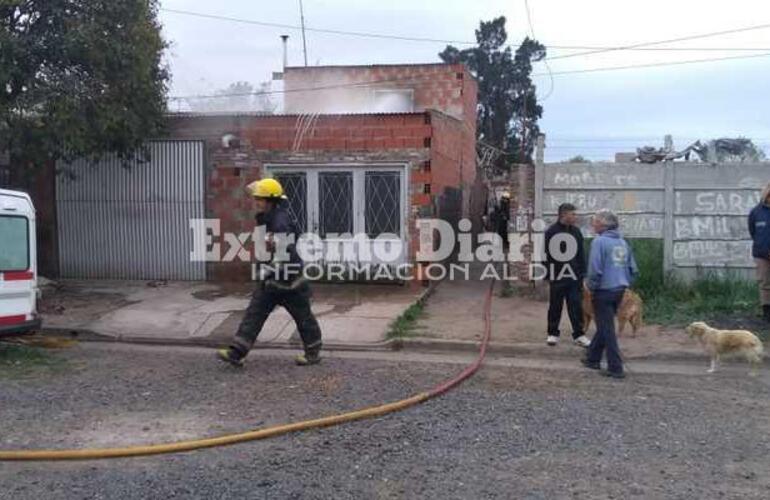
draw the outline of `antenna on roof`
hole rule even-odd
[[[289,36],[287,35],[281,35],[282,44],[283,48],[283,70],[285,70],[288,65],[288,42]]]
[[[303,45],[304,61],[304,66],[306,67],[308,66],[307,57],[307,50],[306,41],[305,28],[304,13],[303,4],[302,0],[299,0],[300,11],[301,17],[301,25]]]

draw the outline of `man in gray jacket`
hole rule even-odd
[[[586,356],[582,361],[585,366],[591,369],[600,369],[600,362],[605,349],[608,368],[604,374],[614,378],[624,378],[623,364],[615,332],[615,316],[626,290],[638,274],[638,269],[630,245],[622,237],[618,229],[618,220],[616,215],[608,210],[604,209],[597,212],[592,220],[592,227],[597,236],[592,242],[590,251],[587,278],[587,285],[591,293],[597,331],[591,342]]]

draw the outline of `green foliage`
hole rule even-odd
[[[581,155],[578,155],[566,160],[565,164],[566,163],[590,163],[592,162],[588,159],[587,159]]]
[[[686,283],[671,276],[666,279],[663,269],[663,240],[647,239],[629,240],[640,270],[640,276],[634,287],[644,301],[644,311],[645,321],[649,323],[674,324],[684,324],[698,320],[704,320],[750,314],[756,310],[758,302],[758,291],[755,283],[741,279],[733,275],[707,275],[690,283]]]
[[[500,298],[507,298],[515,296],[515,291],[510,281],[508,280],[504,280],[501,285],[500,294]]]
[[[750,139],[743,137],[739,137],[736,139],[717,139],[711,142],[716,142],[716,161],[721,163],[740,162],[750,161],[755,162],[764,161],[766,157],[765,151]],[[720,145],[728,147],[719,147]]]
[[[526,37],[514,54],[506,44],[508,37],[505,27],[506,17],[499,17],[489,22],[482,22],[476,31],[477,47],[461,50],[450,45],[438,56],[446,63],[465,63],[478,80],[479,89],[478,102],[478,139],[505,151],[511,157],[523,162],[530,162],[536,139],[540,132],[537,120],[542,117],[543,107],[537,102],[536,88],[531,79],[532,64],[545,59],[546,49],[542,44]],[[500,157],[496,166],[500,170],[506,167],[505,157]]]
[[[66,364],[64,360],[50,354],[43,349],[39,348],[0,342],[0,375],[10,376],[15,377],[31,375],[41,371],[62,369]]]
[[[407,308],[398,318],[391,323],[390,328],[386,336],[388,339],[403,338],[413,336],[413,332],[416,326],[417,320],[423,315],[424,309],[423,305],[420,303],[414,303]]]
[[[124,158],[130,157],[145,140],[161,134],[166,105],[166,94],[169,75],[162,58],[166,45],[161,36],[157,14],[158,0],[0,0],[0,143],[0,148],[9,151],[14,165],[38,166],[47,161],[84,156],[94,158],[112,150]]]

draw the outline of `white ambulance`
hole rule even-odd
[[[40,328],[41,321],[36,308],[38,290],[37,281],[35,211],[30,197],[25,193],[0,189],[0,336],[30,332]]]

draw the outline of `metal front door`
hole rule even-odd
[[[66,278],[205,280],[205,262],[191,260],[191,252],[196,247],[190,221],[204,219],[205,182],[204,167],[204,146],[202,141],[169,141],[148,142],[149,159],[136,158],[127,162],[112,154],[96,163],[83,159],[57,165],[62,174],[56,177],[56,198],[61,275]]]

